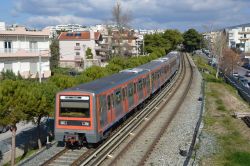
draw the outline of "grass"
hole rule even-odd
[[[241,111],[245,111],[241,109],[250,110],[249,105],[244,102],[240,97],[234,87],[227,84],[221,79],[217,79],[215,76],[216,70],[209,66],[205,64],[207,62],[199,57],[193,57],[195,62],[202,74],[206,82],[205,97],[206,95],[206,110],[204,118],[204,130],[209,133],[215,136],[219,147],[219,151],[215,153],[208,157],[204,156],[201,162],[203,166],[204,165],[242,166],[250,166],[250,141],[249,143],[250,133],[245,131],[250,129],[246,127],[246,126],[241,120],[235,119],[231,116],[234,110]]]
[[[25,152],[22,156],[17,157],[15,160],[15,164],[19,163],[20,161],[26,159],[27,158],[38,151],[38,149],[31,149],[33,150],[29,150],[26,154]],[[9,162],[3,165],[4,166],[10,166],[11,164],[11,162]]]
[[[226,158],[227,158],[229,162],[226,162],[225,165],[228,166],[249,166],[250,164],[250,153],[248,152],[244,152],[236,151],[238,152],[233,152],[227,155]]]

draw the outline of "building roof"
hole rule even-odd
[[[2,36],[2,35],[6,36],[19,35],[34,36],[48,36],[48,38],[50,34],[50,30],[48,29],[44,29],[41,31],[30,31],[25,29],[27,28],[23,27],[17,27],[12,30],[8,30],[0,31],[0,35]]]
[[[63,32],[59,35],[58,39],[61,40],[91,40],[90,37],[91,36],[90,33],[92,32],[88,31],[83,31],[85,32]],[[94,36],[95,40],[99,40],[101,35],[99,32],[94,32]]]

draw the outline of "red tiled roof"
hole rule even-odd
[[[84,31],[86,32],[63,32],[59,35],[58,40],[90,40],[90,32],[88,31]],[[100,36],[100,33],[98,32],[94,32],[94,36],[95,40],[99,40]]]

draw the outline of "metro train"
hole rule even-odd
[[[130,112],[136,109],[146,101],[168,81],[176,72],[179,68],[180,62],[180,52],[173,51],[165,56],[145,64],[132,69],[127,69],[115,74],[87,83],[82,84],[62,91],[56,94],[55,119],[55,139],[59,142],[63,142],[67,144],[73,144],[82,145],[83,143],[94,144],[100,142],[108,136],[116,124],[126,117]]]

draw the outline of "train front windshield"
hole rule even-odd
[[[74,117],[89,118],[90,116],[90,105],[89,96],[60,96],[60,116],[63,117]]]

